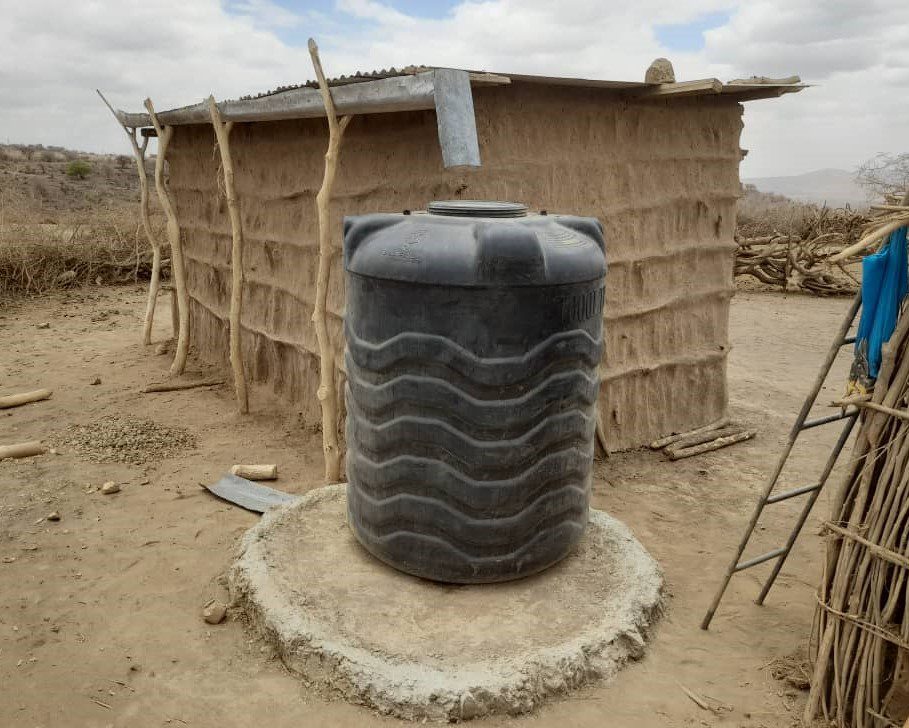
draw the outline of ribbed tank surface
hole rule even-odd
[[[407,573],[444,582],[477,583],[514,579],[540,571],[567,555],[583,534],[587,519],[602,336],[605,258],[601,226],[595,219],[541,214],[529,216],[520,204],[461,201],[431,204],[428,213],[363,216],[345,219],[347,419],[348,520],[359,542],[377,558]]]

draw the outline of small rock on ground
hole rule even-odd
[[[205,607],[203,611],[203,618],[206,623],[215,625],[220,623],[225,620],[227,608],[224,604],[216,600],[214,600]]]
[[[105,495],[117,493],[121,490],[120,486],[112,481],[108,481],[101,486],[100,492]]]

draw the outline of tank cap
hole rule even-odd
[[[429,203],[427,211],[432,214],[448,216],[479,217],[509,218],[526,216],[528,208],[524,204],[512,202],[472,200],[448,200],[446,201],[434,201]]]

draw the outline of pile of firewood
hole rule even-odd
[[[792,231],[786,234],[776,231],[769,234],[755,235],[753,226],[741,227],[736,237],[735,275],[752,277],[763,283],[789,291],[803,291],[818,295],[852,295],[860,285],[854,267],[862,259],[860,254],[836,262],[829,260],[860,239],[870,221],[866,215],[850,209],[818,208],[793,227]]]

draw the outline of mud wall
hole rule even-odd
[[[667,432],[689,429],[720,417],[725,412],[728,308],[732,292],[733,234],[739,183],[741,104],[714,97],[653,101],[630,101],[597,90],[516,84],[473,89],[483,167],[471,171],[442,169],[434,112],[412,112],[354,118],[344,139],[332,212],[339,251],[342,215],[424,208],[427,201],[454,197],[519,200],[536,209],[597,216],[605,226],[609,264],[605,313],[605,354],[602,367],[601,416],[612,449],[637,446]],[[246,243],[242,343],[249,377],[270,383],[311,421],[318,422],[318,345],[310,319],[314,304],[317,249],[315,197],[321,181],[328,130],[323,119],[236,124],[231,142]],[[185,246],[191,306],[192,344],[203,358],[226,362],[230,268],[230,230],[212,129],[207,126],[177,127],[168,163]],[[330,334],[341,362],[344,289],[340,255],[334,261],[329,286]]]

